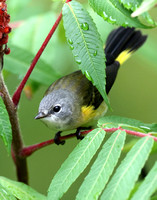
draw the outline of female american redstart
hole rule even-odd
[[[82,139],[82,136],[80,134],[80,130],[90,126],[95,121],[106,113],[107,107],[101,95],[95,86],[85,77],[80,70],[72,73],[61,78],[50,85],[39,105],[39,110],[38,114],[34,119],[40,119],[50,128],[57,131],[54,139],[56,144],[64,144],[64,141],[60,141],[59,138],[62,131],[76,129],[76,135],[78,139]],[[104,50],[106,57],[106,90],[107,94],[108,94],[116,78],[120,65],[135,51],[142,46],[145,41],[147,37],[142,35],[140,31],[138,31],[133,28],[128,28],[120,27],[112,31],[109,35],[106,42],[106,46]]]

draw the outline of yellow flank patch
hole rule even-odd
[[[94,110],[94,106],[83,106],[82,108],[82,112],[83,122],[85,122],[85,123],[89,121],[90,121],[90,119],[94,118],[95,114],[96,114],[96,110]]]
[[[133,53],[128,51],[130,50],[126,50],[122,52],[116,59],[116,61],[117,61],[121,64],[119,65],[123,64],[131,55]]]
[[[99,107],[98,107],[95,111],[94,106],[90,105],[92,106],[83,106],[82,109],[82,124],[87,124],[93,121],[97,120],[101,117],[104,116],[107,110],[107,107],[104,101],[103,101]]]

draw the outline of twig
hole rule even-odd
[[[157,137],[155,137],[148,133],[143,133],[130,130],[124,129],[123,129],[120,127],[116,128],[113,128],[103,129],[107,132],[111,132],[111,133],[116,131],[119,130],[125,131],[127,134],[139,137],[144,137],[148,136],[152,138],[153,138],[153,140],[157,142]]]
[[[23,148],[20,155],[22,156],[20,157],[27,157],[29,156],[36,151],[44,147],[49,145],[54,144],[54,139],[53,139],[40,143],[26,147]],[[153,138],[155,142],[156,141],[157,143],[157,137],[155,137],[149,134],[150,133],[144,134],[146,133],[137,132],[129,130],[123,129],[120,127],[116,128],[106,128],[104,129],[107,133],[111,133],[116,131],[119,130],[125,131],[126,133],[134,136],[140,137],[144,137],[148,136]],[[61,136],[60,138],[61,142],[62,140],[66,140],[72,138],[76,136],[75,133],[71,133],[73,134],[64,135],[66,136]],[[93,129],[90,130],[81,132],[81,135],[85,135],[92,131]]]
[[[19,102],[22,91],[25,85],[33,70],[36,64],[44,50],[52,36],[56,29],[62,17],[62,13],[60,13],[57,19],[49,33],[39,50],[33,60],[30,66],[30,67],[27,72],[19,86],[13,95],[12,99],[15,106],[17,106]]]
[[[61,12],[58,17],[52,28],[46,38],[36,55],[33,60],[31,65],[23,79],[17,89],[13,95],[12,99],[15,106],[17,106],[19,102],[22,91],[25,85],[33,70],[40,57],[47,45],[53,34],[58,26],[58,25],[62,18],[62,12]],[[70,2],[72,0],[66,0],[66,3]]]

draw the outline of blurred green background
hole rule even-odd
[[[125,63],[120,68],[117,79],[109,95],[110,100],[113,111],[106,114],[109,115],[117,115],[137,119],[147,123],[157,122],[157,49],[157,29],[152,29],[142,30],[142,32],[148,35],[147,43]],[[11,23],[16,22],[22,23],[22,25],[17,28],[13,29],[10,35],[10,45],[14,44],[16,46],[29,51],[34,55],[41,45],[48,32],[52,26],[62,5],[61,1],[39,0],[29,0],[23,1],[13,0],[8,2],[8,12],[11,16]],[[69,154],[79,141],[74,138],[69,140],[68,140],[64,146],[51,145],[35,153],[28,158],[29,180],[32,187],[45,195],[51,180]],[[19,107],[19,117],[22,135],[25,145],[30,145],[50,139],[54,137],[54,133],[39,121],[33,120],[38,111],[38,107],[47,86],[29,81],[29,85],[33,86],[34,91],[31,100],[27,99],[23,92]],[[41,58],[44,61],[52,67],[59,75],[59,76],[70,73],[78,68],[72,56],[70,48],[67,46],[62,23],[52,38]],[[0,175],[16,180],[15,170],[12,159],[7,153],[3,143],[0,140]],[[90,9],[86,3],[84,3],[94,20],[101,35],[102,40],[105,42],[106,38],[109,32],[116,27],[105,22]],[[21,75],[13,74],[6,71],[4,73],[5,79],[11,95],[12,95],[20,82],[21,78]],[[77,192],[80,183],[85,175],[83,174],[64,197],[64,199],[72,199],[73,195]],[[157,21],[156,8],[155,8],[150,11],[152,17]],[[9,63],[6,58],[4,69],[12,68],[12,65],[6,66]],[[157,156],[155,155],[150,158],[152,161],[157,158]]]

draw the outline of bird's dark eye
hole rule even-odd
[[[55,112],[59,112],[61,108],[61,106],[59,105],[55,106],[54,105],[53,111]]]

